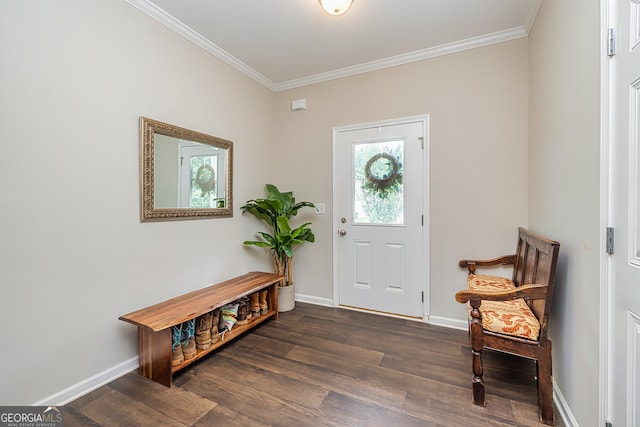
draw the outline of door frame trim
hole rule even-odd
[[[333,288],[333,305],[338,308],[340,299],[339,278],[338,270],[339,262],[338,252],[339,244],[337,232],[339,225],[337,178],[337,141],[339,132],[344,132],[379,127],[408,124],[417,122],[421,124],[424,137],[424,147],[422,151],[422,210],[424,217],[422,247],[423,263],[420,270],[425,279],[421,289],[424,294],[424,300],[422,304],[422,321],[428,321],[430,310],[430,299],[429,262],[430,258],[429,249],[429,187],[429,155],[430,149],[429,126],[429,114],[412,116],[342,126],[332,127],[332,206],[332,252]]]
[[[601,10],[601,50],[600,57],[601,84],[600,166],[600,281],[599,294],[600,298],[599,317],[599,355],[598,380],[600,393],[598,397],[599,405],[598,411],[599,415],[598,425],[604,425],[611,415],[612,379],[611,375],[613,371],[611,353],[611,343],[609,330],[612,325],[610,317],[612,312],[611,301],[611,288],[613,284],[613,260],[606,250],[606,228],[612,226],[613,211],[612,186],[613,180],[611,174],[613,167],[612,163],[613,135],[613,107],[611,103],[613,98],[612,65],[612,58],[608,56],[608,28],[615,28],[614,0],[601,0],[600,6]]]

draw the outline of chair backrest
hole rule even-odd
[[[547,320],[554,290],[556,270],[560,243],[535,234],[525,229],[520,227],[515,261],[512,280],[516,286],[531,284],[544,284],[548,286],[545,299],[528,300],[527,303],[540,322],[540,340],[546,340]]]

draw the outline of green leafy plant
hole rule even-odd
[[[267,248],[273,253],[275,273],[286,275],[286,285],[293,285],[292,271],[294,250],[295,246],[307,242],[315,242],[315,237],[310,227],[311,223],[307,222],[295,228],[291,226],[290,221],[291,217],[295,216],[302,207],[316,207],[312,202],[296,202],[292,192],[281,192],[275,185],[266,184],[267,197],[248,201],[241,207],[242,213],[247,212],[265,223],[270,229],[271,233],[265,232],[257,232],[263,240],[255,241],[246,240],[242,244]]]

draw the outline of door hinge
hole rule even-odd
[[[424,149],[424,137],[418,137],[419,141],[420,139],[421,145],[421,149]]]
[[[605,427],[612,427],[612,423],[608,421],[606,422],[605,423]]]
[[[421,215],[421,225],[424,226],[424,215]]]
[[[612,227],[607,227],[606,232],[606,252],[609,254],[614,254],[614,228]]]
[[[421,302],[424,303],[424,291],[422,291],[421,294]]]
[[[608,28],[607,41],[607,53],[610,58],[616,54],[615,37],[615,33],[613,28]]]

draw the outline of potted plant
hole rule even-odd
[[[248,201],[241,208],[242,212],[248,212],[269,226],[271,233],[263,232],[257,232],[263,240],[255,241],[246,240],[242,244],[267,248],[272,252],[275,272],[286,276],[285,284],[279,290],[278,306],[280,311],[289,311],[295,307],[295,289],[293,279],[293,256],[295,246],[307,242],[315,242],[315,236],[309,227],[311,223],[307,222],[295,228],[290,224],[291,217],[296,215],[301,208],[306,207],[316,208],[312,202],[296,202],[292,192],[280,192],[276,185],[266,184],[267,197]]]

